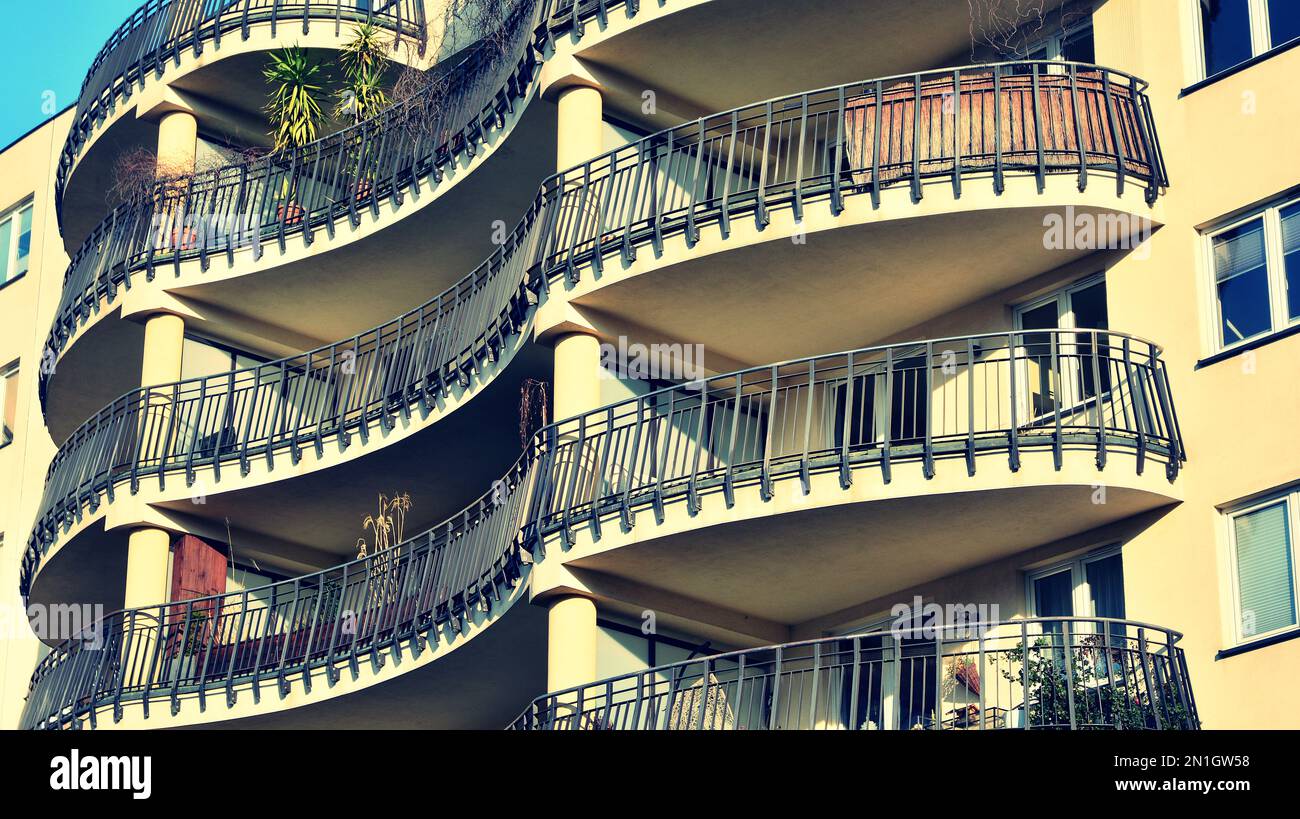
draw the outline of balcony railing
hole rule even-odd
[[[588,526],[597,539],[612,517],[630,529],[643,509],[661,520],[672,502],[698,509],[704,494],[721,494],[728,504],[747,486],[770,500],[775,483],[798,480],[808,493],[814,474],[835,473],[845,488],[862,469],[879,469],[887,481],[897,464],[911,461],[931,475],[938,459],[960,459],[971,474],[988,454],[1005,456],[1012,471],[1025,451],[1051,452],[1059,469],[1067,452],[1089,452],[1100,469],[1116,451],[1134,455],[1139,473],[1149,457],[1161,460],[1172,479],[1183,454],[1164,371],[1154,344],[1097,329],[1002,333],[875,347],[744,370],[658,391],[549,425],[536,433],[521,458],[488,495],[450,521],[386,554],[406,573],[381,588],[401,590],[373,603],[374,559],[218,599],[184,601],[115,614],[90,637],[68,642],[43,662],[34,681],[30,725],[59,724],[126,695],[178,697],[251,679],[255,687],[271,671],[281,683],[297,674],[306,681],[312,670],[375,653],[376,646],[397,646],[429,623],[429,598],[441,606],[466,587],[429,571],[423,544],[438,543],[438,560],[473,579],[524,549],[541,559],[548,536],[572,540],[579,526]],[[243,437],[270,457],[275,447],[317,446],[322,433],[283,423],[303,407],[321,405],[339,371],[333,366],[267,386],[280,408],[274,434],[248,420]],[[356,373],[373,373],[343,390],[346,395],[370,394],[373,404],[346,422],[333,418],[331,429],[364,429],[407,406],[412,394],[379,387],[402,381],[392,370],[381,376],[374,356],[357,360]],[[155,441],[151,434],[183,427],[179,419],[205,416],[199,404],[151,404],[115,423],[121,440]],[[168,457],[143,447],[146,457],[96,478],[109,488],[146,470],[163,482],[169,470],[186,471],[196,460],[194,449]],[[436,335],[436,322],[425,322],[422,331],[393,337],[388,359],[420,372],[421,340]],[[339,656],[336,619],[360,617],[372,640],[353,639]],[[349,579],[363,588],[346,605],[329,602]],[[238,417],[262,419],[249,392]],[[28,583],[41,551],[30,544],[24,576]],[[285,396],[317,390],[290,411]],[[73,506],[98,491],[97,483],[72,496]],[[90,644],[115,647],[107,653],[86,651]],[[196,429],[183,437],[194,445]],[[89,451],[113,451],[100,443]]]
[[[1010,175],[1033,175],[1042,189],[1048,174],[1074,175],[1081,191],[1099,174],[1113,179],[1120,194],[1130,182],[1141,185],[1150,201],[1167,182],[1142,81],[1107,68],[1060,62],[1024,62],[964,67],[856,83],[765,102],[714,115],[643,138],[544,181],[535,204],[544,219],[547,273],[559,265],[576,278],[576,265],[589,260],[599,272],[604,256],[617,251],[629,262],[643,243],[660,250],[666,237],[681,233],[693,244],[703,225],[714,224],[728,237],[733,219],[750,213],[761,227],[776,208],[790,208],[798,219],[808,204],[824,200],[838,214],[849,197],[868,196],[875,205],[886,188],[905,184],[915,199],[923,196],[925,180],[949,179],[956,195],[976,180],[988,179],[999,193]],[[403,189],[427,173],[437,176],[437,163],[402,126],[406,115],[395,111],[296,154],[206,175],[136,206],[124,205],[95,231],[71,264],[48,347],[57,352],[77,328],[139,270],[150,279],[162,265],[178,267],[183,258],[206,260],[247,248],[257,257],[264,241],[281,244],[294,233],[308,243],[321,226],[332,235],[335,219],[352,218],[388,197],[400,203]],[[514,89],[532,75],[533,63],[525,59],[505,87]],[[298,191],[296,210],[275,199],[284,190]],[[497,116],[516,95],[502,92],[490,110]]]
[[[135,493],[142,478],[182,473],[192,482],[195,468],[211,464],[216,478],[222,466],[236,460],[246,474],[250,458],[291,454],[334,435],[346,446],[353,431],[367,441],[369,426],[428,403],[430,391],[444,388],[499,352],[506,338],[531,316],[532,292],[544,292],[557,277],[576,280],[584,263],[598,271],[612,253],[630,261],[642,245],[661,249],[666,236],[681,234],[692,243],[703,225],[713,223],[727,236],[734,218],[749,213],[761,225],[776,208],[790,208],[797,216],[810,203],[822,200],[838,211],[848,196],[873,196],[891,184],[911,184],[917,193],[926,174],[949,179],[957,190],[965,179],[985,175],[997,187],[1006,174],[1072,173],[1086,186],[1091,171],[1110,169],[1121,188],[1132,173],[1145,167],[1148,190],[1164,182],[1155,154],[1145,154],[1144,166],[1122,151],[1108,158],[1078,141],[1069,163],[1057,159],[1064,151],[1022,151],[1023,143],[1001,137],[1003,128],[969,125],[959,143],[991,146],[993,153],[955,151],[949,162],[921,162],[915,149],[898,160],[880,128],[862,132],[866,120],[882,120],[890,94],[927,87],[926,74],[843,86],[748,106],[651,135],[547,179],[509,239],[475,270],[438,297],[380,327],[317,350],[251,368],[137,390],[122,397],[73,432],[51,462],[39,516],[23,563],[22,588],[25,594],[41,557],[58,534],[126,482]],[[1082,101],[1081,77],[1087,75],[1109,98],[1120,87],[1105,69],[1057,63],[1016,63],[936,72],[943,82],[960,90],[961,104],[920,106],[940,123],[968,108],[1001,110],[1010,88],[1038,86],[1039,73],[1062,70],[1056,93],[1068,79],[1076,106]],[[1153,442],[1174,438],[1172,408],[1160,422],[1127,423],[1144,457]],[[1145,134],[1146,104],[1137,79],[1126,79],[1130,130]],[[1048,98],[1037,92],[1018,103],[1033,108]],[[1097,355],[1099,368],[1112,367],[1108,352]],[[1116,108],[1114,100],[1083,108]],[[987,103],[989,88],[1002,89]],[[851,149],[869,143],[871,151]]]
[[[125,705],[136,705],[147,720],[151,708],[166,702],[175,716],[183,698],[194,699],[204,712],[213,704],[234,707],[240,692],[248,691],[260,703],[264,686],[279,698],[296,679],[307,692],[322,672],[331,688],[346,668],[356,679],[364,663],[377,672],[390,656],[399,663],[404,651],[414,658],[443,640],[443,630],[460,631],[478,608],[489,610],[523,574],[517,524],[526,494],[527,462],[521,460],[487,495],[438,526],[374,555],[319,572],[259,588],[117,612],[57,647],[36,666],[20,725],[25,728],[97,727],[106,708],[119,721]]]
[[[320,229],[332,237],[340,219],[357,225],[364,211],[378,215],[381,201],[401,205],[407,192],[419,193],[424,180],[441,181],[444,168],[462,154],[472,155],[492,124],[499,123],[531,89],[538,63],[532,44],[533,25],[548,0],[521,0],[499,34],[479,42],[446,76],[446,83],[432,82],[413,98],[396,103],[376,117],[320,139],[304,147],[263,156],[175,180],[160,181],[149,194],[118,205],[89,235],[71,259],[47,347],[57,353],[80,325],[123,287],[131,288],[134,273],[152,281],[159,268],[196,258],[205,271],[214,255],[233,261],[236,250],[261,258],[264,243],[284,248],[288,236],[300,236],[308,246]]]
[[[1200,726],[1178,631],[1118,619],[1065,617],[928,627],[907,623],[890,629],[739,651],[694,659],[614,677],[539,697],[510,726],[518,730],[959,730],[1038,729],[1194,730]]]
[[[424,0],[147,0],[114,32],[93,61],[80,90],[74,121],[66,140],[56,178],[56,204],[61,222],[63,193],[72,167],[95,127],[145,83],[150,72],[160,78],[168,62],[179,63],[183,51],[190,50],[198,57],[208,43],[219,49],[223,35],[248,38],[250,26],[269,23],[273,32],[279,27],[301,27],[302,34],[308,34],[311,24],[332,26],[337,35],[344,23],[369,21],[393,32],[397,41],[408,40],[417,44],[422,54],[426,39]]]

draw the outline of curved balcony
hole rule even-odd
[[[504,246],[445,294],[384,326],[330,346],[250,370],[130,392],[72,433],[51,465],[41,511],[24,562],[24,591],[60,529],[67,530],[124,482],[136,490],[145,475],[159,479],[203,466],[219,481],[222,465],[280,453],[336,436],[346,446],[349,430],[361,430],[393,410],[407,414],[458,366],[487,357],[491,339],[516,328],[531,314],[528,289],[545,297],[551,286],[614,273],[605,260],[618,255],[625,265],[647,244],[660,253],[667,238],[678,237],[689,247],[707,225],[723,243],[744,217],[759,226],[779,211],[800,215],[821,202],[833,219],[854,201],[870,202],[896,188],[924,193],[926,179],[957,189],[989,181],[994,191],[1015,175],[1043,184],[1051,174],[1066,175],[1081,188],[1101,174],[1113,179],[1118,190],[1136,178],[1150,199],[1164,180],[1138,79],[1119,86],[1105,69],[1067,65],[1064,74],[1043,78],[1059,64],[1031,63],[939,71],[931,86],[918,74],[897,82],[858,83],[747,107],[652,135],[545,180],[532,206]],[[888,93],[914,93],[919,85],[936,127],[965,110],[984,110],[979,129],[965,116],[971,139],[936,141],[930,154],[915,151],[922,117],[912,117],[913,148],[895,155],[881,128],[872,128],[870,140],[850,126],[884,120]],[[1098,118],[1096,136],[1085,139],[1082,116],[1049,143],[1042,128],[1027,142],[1026,117],[1008,113],[1039,110],[1055,99],[1055,110],[1124,110],[1126,116]],[[368,362],[378,376],[361,395],[352,379],[346,396],[329,397],[342,383],[336,368],[362,350],[379,350]],[[319,403],[317,411],[283,399],[278,385],[283,376],[298,395]],[[442,359],[410,346],[454,338]],[[943,107],[944,88],[959,88],[961,104]],[[175,413],[148,413],[151,399],[179,407]],[[1129,124],[1113,132],[1101,128],[1100,122]],[[949,158],[922,162],[922,156],[943,155],[947,143]],[[862,114],[868,101],[878,100],[871,117]],[[1122,87],[1127,107],[1112,98]]]
[[[264,613],[251,618],[256,639],[248,637],[250,597],[267,598],[256,590],[209,600],[186,601],[116,614],[94,636],[65,643],[38,668],[24,724],[57,727],[134,696],[145,709],[152,696],[196,697],[201,709],[213,691],[293,679],[309,691],[311,673],[390,650],[400,657],[400,643],[428,622],[431,565],[436,542],[440,561],[473,579],[521,549],[542,560],[549,540],[571,545],[580,529],[598,541],[603,531],[631,531],[641,512],[652,511],[657,524],[682,507],[697,515],[705,503],[721,497],[730,508],[742,491],[773,499],[778,484],[822,492],[825,476],[844,493],[864,474],[877,472],[887,481],[906,464],[917,464],[929,479],[941,463],[960,463],[971,476],[991,456],[1016,471],[1031,453],[1043,453],[1059,468],[1082,453],[1097,471],[1127,456],[1141,473],[1148,458],[1164,463],[1168,478],[1176,476],[1183,452],[1157,347],[1121,334],[1078,330],[997,334],[871,348],[728,374],[607,406],[541,429],[514,467],[468,510],[404,545],[401,580],[385,583],[379,612],[370,602],[375,562],[355,563],[270,587],[291,606],[273,618]],[[361,611],[363,625],[340,656],[337,638],[340,613]],[[353,423],[370,423],[396,411],[393,395],[383,397]],[[331,577],[343,588],[358,588],[359,604],[334,606]],[[467,586],[452,582],[433,595],[440,606]],[[118,430],[130,431],[165,413],[143,412]],[[184,470],[185,462],[154,461],[154,474]],[[279,445],[310,445],[310,433]],[[129,480],[129,468],[114,479]]]
[[[163,723],[218,721],[308,705],[405,674],[473,646],[484,638],[480,634],[514,603],[527,567],[515,526],[528,469],[521,462],[484,497],[440,525],[371,556],[288,581],[224,595],[116,612],[53,650],[37,665],[20,724],[26,729],[94,728],[123,721],[142,727]]]
[[[895,335],[1105,248],[1134,247],[1159,221],[1153,202],[1167,182],[1142,80],[1095,66],[1030,62],[957,68],[856,83],[759,103],[697,120],[626,146],[555,180],[572,214],[556,228],[566,271],[561,302],[640,325],[656,337],[689,339],[733,361],[757,363],[861,345],[865,326],[879,338]],[[1096,245],[1055,246],[1044,239],[1048,217],[1064,217],[1101,226]],[[798,316],[822,314],[833,302],[857,322],[801,322],[774,335],[763,324],[774,309]],[[555,318],[542,314],[538,330],[549,331]],[[636,255],[641,245],[651,245],[655,254]]]
[[[147,0],[112,34],[93,61],[79,93],[75,117],[63,149],[56,175],[56,211],[62,224],[62,201],[67,181],[80,154],[96,129],[153,76],[160,78],[169,61],[178,65],[185,51],[200,57],[206,47],[220,48],[222,37],[238,36],[247,41],[252,27],[268,25],[274,38],[277,29],[284,28],[307,35],[313,25],[329,27],[336,36],[343,23],[370,22],[392,32],[399,39],[413,39],[423,53],[426,38],[424,0],[382,0],[364,4],[342,0],[227,0],[215,3],[204,0]]]
[[[536,698],[510,727],[516,730],[1140,730],[1195,730],[1200,726],[1179,632],[1156,626],[1114,619],[1038,618],[1014,621],[925,628],[906,624],[893,629],[716,654],[606,679]]]
[[[46,346],[56,356],[89,321],[107,311],[136,283],[153,281],[159,273],[180,279],[183,265],[204,274],[215,259],[233,265],[237,254],[258,261],[267,246],[284,253],[288,239],[300,240],[308,248],[319,233],[332,239],[341,224],[355,228],[367,212],[374,218],[436,186],[459,159],[475,156],[493,128],[502,128],[518,102],[529,98],[538,62],[532,43],[533,26],[546,0],[520,2],[499,40],[478,43],[448,74],[447,86],[432,84],[414,98],[395,104],[373,119],[344,129],[303,147],[158,184],[151,194],[119,205],[94,229],[71,260]],[[41,374],[42,397],[58,369]]]

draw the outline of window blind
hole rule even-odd
[[[1224,233],[1214,239],[1214,258],[1217,282],[1223,282],[1254,270],[1263,268],[1266,262],[1263,226],[1262,219],[1252,222]]]
[[[1243,635],[1247,637],[1277,630],[1296,623],[1293,570],[1291,554],[1287,502],[1280,502],[1236,517],[1234,521],[1241,627]]]

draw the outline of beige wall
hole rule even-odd
[[[1098,58],[1150,80],[1156,119],[1172,182],[1164,203],[1167,224],[1153,236],[1150,258],[1121,260],[1107,275],[1112,324],[1157,340],[1163,346],[1190,461],[1183,476],[1185,503],[1129,543],[1124,552],[1130,616],[1183,630],[1194,688],[1206,727],[1300,727],[1300,718],[1282,706],[1295,690],[1295,675],[1300,669],[1300,641],[1278,644],[1216,661],[1216,652],[1231,645],[1233,613],[1225,523],[1217,507],[1300,479],[1300,436],[1294,432],[1300,401],[1300,335],[1272,342],[1255,351],[1195,370],[1196,362],[1211,353],[1212,278],[1197,228],[1300,185],[1300,154],[1294,141],[1300,129],[1300,50],[1287,51],[1178,99],[1179,91],[1195,80],[1187,67],[1200,43],[1193,38],[1195,3],[1110,0],[1096,15]]]
[[[24,277],[0,289],[0,366],[19,361],[19,391],[14,442],[0,450],[0,530],[5,538],[0,553],[0,602],[4,632],[0,634],[0,728],[16,727],[31,672],[42,650],[27,625],[18,590],[20,566],[43,487],[44,474],[55,448],[45,428],[37,392],[42,349],[57,302],[64,272],[69,261],[61,246],[53,206],[54,167],[72,116],[66,111],[43,124],[0,153],[0,210],[34,195],[30,269]]]

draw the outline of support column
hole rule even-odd
[[[596,606],[590,598],[571,594],[554,598],[549,604],[548,629],[548,691],[555,691],[591,682],[596,676]],[[561,420],[592,410],[600,406],[600,351],[598,337],[588,332],[566,332],[554,341],[554,419]],[[576,427],[560,430],[559,444],[565,452],[561,459],[560,474],[569,474],[569,468],[562,464],[577,456],[583,463],[588,459],[575,451]],[[557,550],[553,560],[559,562],[562,558]]]
[[[558,421],[598,408],[601,404],[600,341],[595,335],[585,332],[566,332],[555,339],[554,346],[554,419]]]
[[[127,568],[124,607],[129,608],[155,606],[167,602],[169,595],[168,578],[169,533],[159,528],[141,528],[131,532],[128,543]],[[184,332],[184,322],[181,317],[168,313],[157,313],[146,319],[141,368],[141,386],[146,389],[180,380]],[[140,424],[141,446],[162,448],[168,446],[165,436],[171,411],[171,392],[162,390],[149,391]]]
[[[156,250],[191,250],[197,243],[197,232],[187,221],[184,207],[187,186],[179,178],[193,173],[196,161],[197,141],[197,120],[193,113],[185,110],[171,110],[163,114],[159,124],[158,144],[155,173],[158,180],[167,180],[154,215],[157,233],[154,239]]]
[[[549,603],[548,618],[548,665],[547,690],[553,692],[592,682],[596,676],[596,648],[597,640],[596,607],[591,598],[575,595],[556,597]]]
[[[169,595],[168,561],[170,545],[170,534],[164,530],[153,528],[136,529],[129,534],[127,561],[127,572],[124,602],[124,608],[145,608],[166,603]]]
[[[583,85],[574,85],[559,92],[557,103],[557,170],[563,171],[583,163],[603,152],[603,101],[601,93],[597,88]]]
[[[192,112],[181,110],[172,110],[163,114],[159,124],[158,147],[156,154],[157,164],[157,174],[160,178],[192,173],[195,166],[197,146],[197,120]]]

